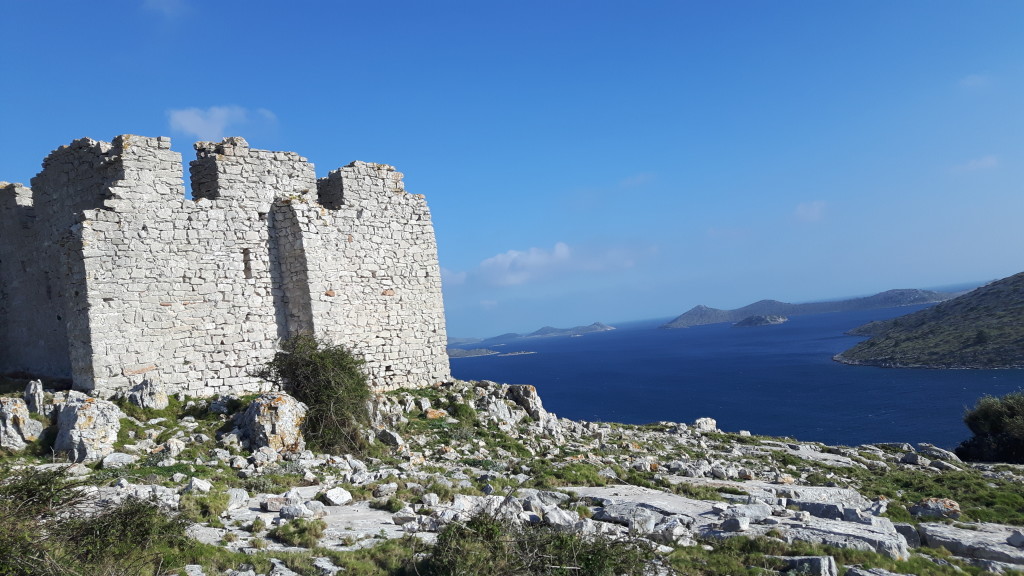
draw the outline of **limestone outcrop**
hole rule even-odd
[[[54,445],[55,452],[65,455],[71,462],[87,462],[99,460],[112,453],[120,428],[120,419],[125,416],[118,407],[111,402],[87,396],[81,393],[71,392],[57,415],[58,432]]]
[[[263,448],[268,448],[277,453],[290,453],[301,452],[306,448],[301,429],[307,410],[306,406],[289,395],[282,393],[271,393],[257,396],[238,420],[238,429],[242,438],[247,440],[249,448],[254,451]]]
[[[24,450],[28,444],[36,440],[43,431],[43,424],[32,419],[27,406],[24,400],[15,398],[0,398],[0,448],[15,451]]]

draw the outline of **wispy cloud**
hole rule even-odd
[[[962,88],[972,90],[983,89],[992,86],[993,80],[989,75],[981,74],[970,74],[959,79],[958,84]]]
[[[646,172],[632,175],[619,181],[618,186],[620,188],[635,188],[651,182],[655,179],[655,174]]]
[[[276,115],[269,110],[261,108],[254,110],[252,114],[248,109],[235,105],[214,106],[204,109],[196,108],[172,109],[167,112],[169,123],[171,130],[193,136],[201,140],[221,140],[229,128],[235,130],[255,124],[274,125],[277,121]]]
[[[465,272],[456,272],[443,267],[441,267],[440,272],[443,285],[450,286],[462,285],[466,280],[468,274]]]
[[[794,214],[797,220],[804,222],[816,222],[821,220],[824,216],[826,205],[824,201],[817,200],[811,202],[801,203],[796,206]]]
[[[188,11],[188,7],[185,0],[144,0],[143,5],[146,9],[156,12],[167,18],[172,18],[180,16]]]
[[[596,274],[626,270],[635,267],[642,261],[655,257],[658,252],[658,246],[630,246],[626,245],[606,246],[587,245],[580,247],[570,247],[566,242],[557,242],[551,249],[532,247],[525,250],[512,249],[485,259],[469,271],[457,271],[441,268],[442,281],[446,287],[467,286],[470,290],[474,287],[516,287],[581,274]]]
[[[568,245],[563,242],[557,242],[552,250],[533,247],[525,251],[511,250],[486,259],[479,264],[479,271],[482,277],[489,283],[502,286],[523,284],[568,263],[572,253]]]
[[[990,155],[973,159],[972,159],[964,163],[957,165],[952,168],[952,171],[957,173],[981,171],[996,168],[999,164],[999,158],[993,155]]]

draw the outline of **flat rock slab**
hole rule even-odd
[[[1024,550],[1010,545],[1008,541],[1018,527],[984,523],[969,524],[970,529],[939,523],[922,523],[918,527],[924,545],[931,547],[944,547],[957,556],[988,560],[1024,566]]]
[[[352,549],[362,547],[380,537],[397,538],[406,534],[402,527],[395,524],[391,512],[371,508],[369,501],[358,501],[344,506],[325,506],[326,515],[322,518],[328,526],[320,542],[321,546],[334,549]],[[225,524],[232,524],[236,521],[241,526],[248,526],[259,516],[269,528],[274,526],[279,514],[275,512],[261,512],[260,507],[260,497],[249,498],[246,505],[228,512],[228,518]],[[194,527],[199,540],[213,543],[221,540],[224,530]],[[251,534],[243,530],[233,530],[240,539],[232,544],[228,547],[239,549],[251,547]],[[303,498],[312,499],[322,487],[313,486],[295,489]],[[270,540],[270,549],[292,549],[275,544]],[[434,534],[416,534],[420,537],[428,540],[434,538]]]

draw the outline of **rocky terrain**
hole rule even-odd
[[[719,555],[750,552],[756,545],[777,553],[757,556],[764,573],[863,574],[949,574],[1024,570],[1024,469],[1015,466],[966,464],[949,451],[930,445],[887,444],[840,447],[719,431],[713,418],[635,426],[561,419],[545,410],[535,388],[484,382],[460,382],[375,396],[372,402],[371,452],[362,456],[317,454],[307,449],[300,426],[306,408],[284,393],[205,399],[167,397],[156,384],[144,383],[116,403],[73,392],[44,391],[37,381],[0,402],[0,446],[6,453],[2,466],[5,476],[27,469],[62,469],[78,478],[97,509],[141,497],[190,520],[189,536],[209,548],[194,564],[170,568],[169,574],[210,575],[389,573],[356,571],[349,558],[395,547],[409,556],[422,555],[445,529],[483,514],[512,524],[545,526],[594,539],[628,540],[657,553],[644,574],[711,574]],[[314,523],[320,528],[304,541],[287,535]]]
[[[756,315],[745,318],[733,325],[737,327],[751,327],[777,325],[782,324],[788,321],[788,318],[784,316],[774,315]]]
[[[738,322],[749,316],[762,315],[790,316],[807,314],[888,308],[945,301],[958,294],[916,289],[895,289],[866,297],[835,301],[795,304],[773,300],[762,300],[740,308],[729,310],[724,310],[698,305],[660,327],[665,328],[682,328],[701,325],[730,322]]]
[[[955,368],[1012,368],[1024,366],[1024,272],[994,282],[931,308],[890,320],[875,322],[854,329],[851,334],[871,337],[835,357],[839,362],[890,367]]]

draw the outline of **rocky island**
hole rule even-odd
[[[794,304],[773,300],[762,300],[743,307],[731,310],[724,310],[698,305],[660,327],[667,329],[729,322],[734,323],[754,315],[769,315],[788,316],[857,310],[868,310],[940,302],[954,297],[959,294],[915,289],[896,289],[866,297],[835,301]]]
[[[889,320],[874,322],[856,328],[849,333],[871,338],[835,356],[835,360],[843,363],[901,368],[1024,368],[1024,277],[1024,272],[991,283],[956,298],[918,312]]]
[[[782,324],[788,321],[788,318],[784,316],[774,315],[753,315],[755,316],[750,316],[734,324],[737,327],[750,327],[776,325]]]

